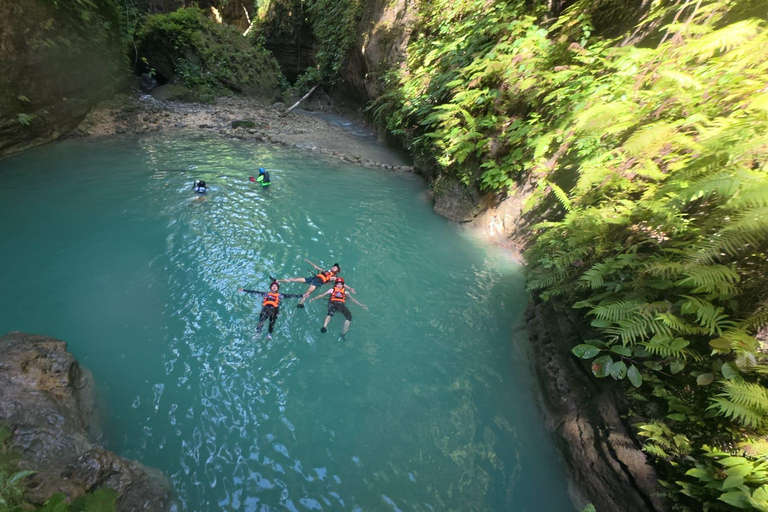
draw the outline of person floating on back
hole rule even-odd
[[[261,184],[263,188],[264,187],[271,185],[270,177],[268,172],[263,168],[260,168],[259,171],[258,177],[256,178],[256,182]]]
[[[336,279],[336,277],[340,272],[340,268],[338,263],[334,263],[330,270],[325,270],[306,259],[307,262],[320,272],[318,274],[305,278],[301,277],[282,279],[277,280],[277,282],[303,282],[309,284],[309,288],[297,305],[297,308],[304,308],[304,302],[315,289],[321,287],[327,283]]]
[[[286,298],[297,298],[304,296],[301,294],[283,294],[279,293],[279,284],[274,280],[270,285],[270,292],[265,292],[240,288],[238,291],[248,293],[260,295],[264,297],[257,327],[257,334],[260,334],[264,323],[267,319],[269,320],[268,333],[268,339],[271,339],[274,327],[279,311],[280,302]]]
[[[321,331],[323,333],[327,332],[327,326],[334,315],[337,311],[343,314],[345,318],[345,322],[340,336],[344,337],[350,326],[352,318],[351,312],[347,309],[346,302],[347,298],[367,310],[369,308],[350,295],[348,297],[347,292],[354,293],[353,290],[345,285],[343,278],[337,278],[334,283],[334,287],[322,294],[310,300],[310,302],[326,295],[330,294],[328,305],[327,315]]]
[[[196,180],[194,184],[193,189],[196,193],[200,194],[204,194],[206,193],[208,189],[204,180],[200,180],[198,181]]]

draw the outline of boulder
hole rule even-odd
[[[435,212],[455,222],[469,222],[484,210],[481,204],[481,195],[478,191],[466,186],[454,178],[444,175],[440,175],[435,181],[433,185],[434,201],[435,203],[434,208]]]
[[[12,428],[11,447],[21,455],[21,468],[38,471],[30,480],[30,488],[26,499],[39,506],[54,494],[62,492],[73,499],[103,487],[114,488],[120,495],[117,504],[118,512],[150,511],[163,512],[169,509],[171,502],[170,484],[163,475],[134,461],[124,459],[98,446],[96,441],[99,435],[94,422],[94,388],[92,374],[82,367],[66,349],[66,343],[56,339],[17,332],[12,332],[0,338],[0,422]]]

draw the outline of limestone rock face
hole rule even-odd
[[[398,66],[405,58],[407,45],[415,26],[418,3],[407,0],[369,0],[365,2],[358,30],[359,37],[352,50],[338,86],[336,96],[363,105],[380,96],[383,91],[383,83],[381,79],[387,71]]]
[[[74,498],[103,487],[113,488],[120,494],[117,510],[121,512],[146,511],[162,512],[168,510],[171,502],[170,484],[163,475],[134,461],[127,460],[97,446],[98,433],[93,427],[94,406],[93,393],[93,377],[66,350],[66,343],[56,339],[17,332],[12,332],[0,338],[0,422],[12,428],[12,445],[21,455],[23,468],[39,471],[31,479],[32,487],[27,497],[33,504],[41,504],[55,493],[62,492]]]

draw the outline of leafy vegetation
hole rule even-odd
[[[358,36],[357,31],[363,5],[362,0],[268,0],[260,5],[261,21],[260,31],[267,34],[280,35],[299,34],[307,23],[310,27],[312,36],[317,43],[316,68],[308,68],[294,87],[300,93],[305,92],[318,82],[326,86],[333,86],[338,79],[346,61],[348,55]]]
[[[189,100],[212,101],[215,97],[239,92],[271,98],[280,91],[282,76],[275,60],[254,36],[245,37],[235,28],[209,20],[200,9],[186,8],[171,13],[146,16],[136,34],[140,57],[151,69],[155,70],[161,80],[177,80],[191,90]]]
[[[621,34],[594,24],[618,3],[578,1],[557,19],[545,24],[545,12],[522,2],[497,2],[432,0],[421,5],[419,37],[410,44],[406,66],[387,75],[388,92],[372,106],[376,117],[421,156],[432,159],[442,172],[489,193],[506,192],[525,182],[536,188],[527,206],[546,219],[535,225],[527,254],[529,285],[543,300],[558,300],[583,311],[592,333],[572,350],[576,356],[589,360],[594,376],[627,382],[635,413],[648,419],[637,426],[646,451],[657,463],[676,510],[768,510],[768,356],[768,291],[764,288],[768,273],[768,112],[767,13],[757,1],[656,2]]]

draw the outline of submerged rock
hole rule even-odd
[[[54,494],[62,491],[73,499],[103,487],[113,488],[121,495],[116,505],[119,512],[145,511],[160,512],[168,510],[171,502],[170,486],[166,478],[159,472],[98,447],[94,418],[94,388],[92,375],[78,363],[66,349],[66,343],[56,339],[17,332],[12,332],[0,338],[0,422],[12,428],[11,446],[20,453],[23,468],[36,470],[27,499],[34,504],[41,504]]]

